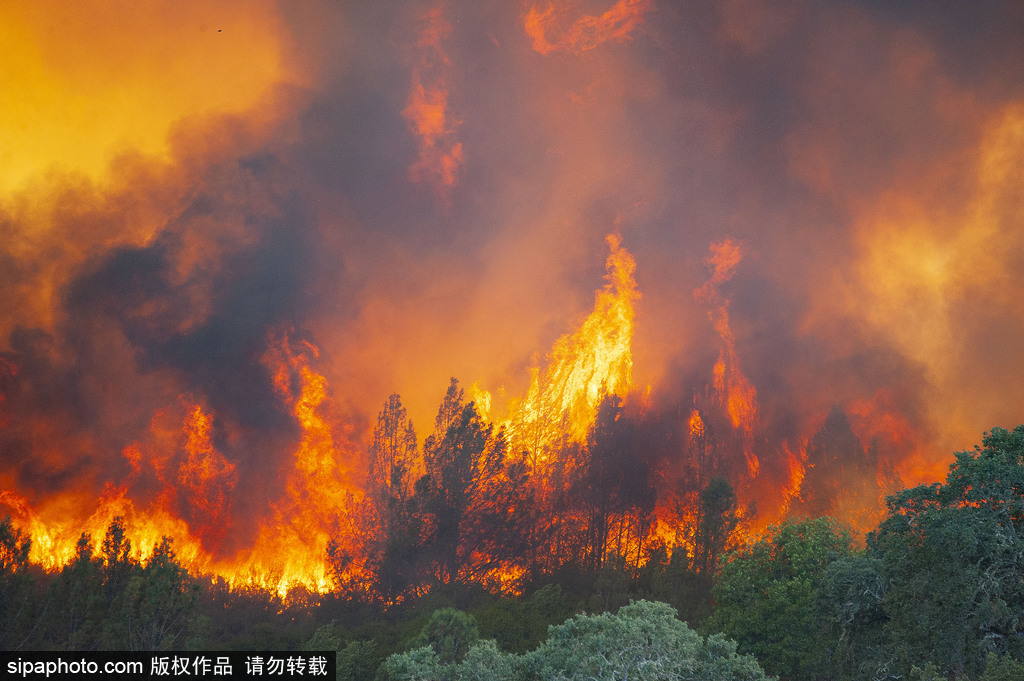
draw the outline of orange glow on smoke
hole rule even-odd
[[[568,13],[565,7],[556,8],[552,2],[543,12],[532,6],[524,18],[524,29],[532,41],[533,50],[543,55],[556,51],[564,51],[578,54],[598,47],[605,43],[625,42],[638,25],[642,23],[644,14],[650,9],[650,0],[620,0],[600,15],[585,15],[577,18],[567,26],[563,16]]]
[[[951,454],[994,425],[1013,426],[1024,402],[1019,346],[1024,317],[1020,188],[1024,170],[1024,104],[992,68],[980,86],[968,77],[988,56],[950,66],[948,49],[972,42],[880,10],[793,8],[777,13],[740,1],[711,12],[652,0],[532,0],[512,7],[436,0],[389,10],[356,3],[7,2],[0,28],[0,242],[0,511],[33,537],[31,561],[51,571],[70,562],[83,532],[98,555],[108,524],[121,517],[135,558],[145,561],[165,534],[190,571],[275,590],[370,592],[388,531],[373,520],[366,416],[383,395],[399,392],[418,427],[430,422],[434,387],[455,374],[483,419],[505,435],[510,460],[540,536],[557,536],[551,555],[502,565],[475,546],[470,580],[512,592],[534,571],[576,560],[595,568],[614,548],[640,566],[656,541],[693,551],[700,492],[718,478],[734,487],[746,537],[792,513],[830,513],[866,529],[886,492],[943,478]],[[627,237],[611,236],[592,307],[565,323],[579,297],[564,284],[609,223]],[[584,555],[592,522],[583,488],[600,489],[622,505],[607,513],[605,556]],[[601,454],[629,467],[636,480],[596,485],[595,447],[610,443]],[[408,498],[426,467],[420,452],[404,478]],[[842,432],[824,428],[831,408],[844,416]],[[400,594],[424,593],[437,571]],[[620,409],[605,431],[602,404]],[[643,306],[634,276],[643,267]],[[794,100],[781,111],[771,93]]]
[[[338,588],[360,593],[372,583],[368,544],[379,533],[364,502],[364,461],[352,428],[339,419],[326,378],[311,367],[320,352],[312,343],[292,341],[286,332],[274,332],[262,358],[281,404],[290,412],[302,433],[289,459],[269,474],[284,479],[284,494],[269,502],[258,519],[253,543],[224,556],[225,535],[235,521],[231,501],[238,479],[237,466],[216,449],[213,434],[217,415],[183,395],[179,410],[165,408],[152,417],[149,440],[126,447],[122,453],[130,471],[119,484],[109,483],[84,521],[67,520],[66,508],[52,499],[42,513],[13,491],[0,492],[0,502],[12,510],[17,525],[33,537],[31,560],[51,571],[71,561],[80,533],[91,533],[96,556],[109,523],[121,516],[136,559],[146,561],[163,536],[173,537],[176,555],[192,572],[218,575],[233,585],[251,584],[285,595],[297,586],[319,594]],[[772,481],[762,481],[760,462],[753,448],[758,422],[757,391],[741,370],[728,315],[729,300],[721,292],[743,257],[737,241],[712,242],[707,262],[712,277],[693,295],[708,308],[707,316],[722,343],[707,389],[708,408],[722,413],[733,434],[710,431],[701,407],[694,407],[684,419],[689,457],[698,484],[684,495],[664,495],[649,519],[623,512],[608,518],[608,546],[636,566],[643,565],[655,543],[693,552],[692,529],[698,518],[698,494],[720,464],[717,437],[741,443],[746,467],[732,482],[745,501],[764,502],[765,515],[743,521],[736,537],[753,538],[764,526],[786,516],[805,479],[808,441],[777,443],[782,465]],[[610,235],[604,286],[596,292],[594,308],[575,332],[561,337],[551,350],[546,368],[535,368],[528,394],[512,404],[505,426],[511,452],[528,452],[538,504],[552,511],[552,522],[585,527],[587,520],[574,511],[557,519],[549,474],[555,456],[570,456],[586,444],[605,397],[630,397],[634,303],[638,298],[634,260],[617,235]],[[881,439],[902,449],[915,440],[912,428],[899,415],[892,395],[884,392],[847,406],[852,422],[862,440]],[[478,578],[489,587],[515,593],[528,571],[523,564],[503,564],[488,569]],[[474,384],[468,394],[486,420],[492,418],[491,394]],[[565,474],[579,464],[561,460]],[[480,565],[490,562],[489,556],[472,554]],[[877,501],[857,498],[847,503],[866,504]]]
[[[929,453],[962,449],[997,422],[1007,427],[1019,422],[1020,387],[1012,383],[997,391],[990,386],[1001,381],[1000,374],[1016,370],[1008,356],[1000,364],[1002,371],[988,370],[982,377],[973,358],[986,356],[988,341],[961,320],[969,311],[1000,310],[1009,317],[1024,315],[1018,284],[1020,269],[1015,255],[1020,249],[1019,189],[1024,158],[1024,106],[1010,105],[990,116],[968,161],[959,163],[955,172],[962,175],[966,191],[951,196],[948,191],[949,178],[941,173],[909,180],[859,207],[854,237],[857,250],[853,276],[845,275],[820,290],[817,315],[825,320],[839,307],[922,367],[928,386],[927,414],[938,435],[925,447],[915,448],[898,464],[906,482],[941,480],[948,460],[937,460]],[[890,424],[899,439],[900,424]]]
[[[182,492],[193,500],[192,508],[195,516],[202,519],[203,523],[197,534],[209,551],[218,547],[227,529],[230,507],[230,496],[237,481],[236,465],[229,461],[213,447],[210,437],[212,418],[197,405],[193,408],[185,428],[187,439],[185,446],[187,456],[179,471],[178,480]]]
[[[261,0],[243,5],[163,2],[78,4],[47,1],[5,4],[3,25],[0,29],[0,88],[9,95],[0,104],[0,189],[3,193],[52,168],[101,179],[113,158],[125,152],[167,157],[169,132],[185,118],[250,111],[277,83],[298,78],[285,67],[287,49],[278,30],[277,10],[272,2]]]
[[[443,42],[451,32],[451,26],[444,17],[443,5],[438,4],[427,14],[421,34],[415,45],[417,59],[413,69],[408,103],[403,114],[418,142],[419,154],[409,171],[410,179],[415,182],[427,182],[443,199],[456,184],[463,162],[463,145],[454,138],[458,123],[449,112],[449,96],[448,73],[450,61],[443,48]]]

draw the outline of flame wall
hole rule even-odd
[[[424,433],[451,375],[484,386],[499,400],[523,396],[556,340],[580,327],[602,282],[606,234],[616,233],[635,260],[637,289],[632,378],[647,424],[672,435],[656,454],[665,470],[679,470],[693,454],[695,412],[703,433],[721,432],[721,453],[743,473],[741,494],[777,515],[788,510],[830,411],[838,405],[863,448],[874,442],[877,469],[910,484],[939,478],[954,451],[976,442],[982,430],[1023,420],[1024,242],[1020,189],[1024,164],[1024,57],[1015,31],[1024,17],[1018,2],[958,3],[941,12],[926,3],[728,1],[710,6],[640,1],[414,2],[386,9],[370,3],[153,3],[127,11],[41,3],[12,10],[3,30],[4,100],[0,106],[0,346],[0,485],[4,504],[23,524],[85,521],[100,529],[116,510],[176,531],[203,561],[259,561],[268,523],[282,525],[312,556],[327,541],[307,528],[326,522],[356,522],[342,509],[361,492],[368,425],[388,395],[398,391]],[[314,499],[314,478],[330,499]]]

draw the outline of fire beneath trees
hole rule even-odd
[[[9,66],[0,117],[16,133],[0,137],[0,512],[33,537],[31,561],[51,571],[99,548],[113,525],[144,561],[166,535],[190,571],[279,592],[339,590],[394,601],[455,581],[515,592],[550,575],[674,562],[709,574],[721,549],[789,516],[833,514],[861,531],[871,528],[889,491],[942,478],[952,457],[986,430],[1021,423],[1024,312],[1020,186],[1024,163],[1024,59],[1016,35],[1020,3],[950,21],[920,4],[801,2],[782,11],[760,0],[702,4],[624,0],[368,3],[138,3],[129,10],[41,0],[8,11],[0,56]]]
[[[39,511],[11,489],[3,491],[0,500],[33,541],[29,560],[49,570],[60,569],[84,549],[99,557],[106,530],[119,518],[136,559],[146,561],[164,536],[173,538],[176,555],[193,573],[215,575],[236,586],[253,585],[285,594],[295,587],[322,593],[337,589],[395,599],[445,581],[473,582],[515,593],[528,577],[571,563],[598,567],[612,559],[639,568],[658,550],[683,551],[696,569],[709,569],[709,557],[725,548],[725,539],[701,535],[715,516],[745,538],[795,512],[838,515],[862,530],[870,527],[897,475],[878,458],[878,447],[900,445],[884,400],[850,406],[853,422],[839,407],[815,417],[820,430],[796,441],[773,441],[760,424],[756,389],[742,371],[729,321],[726,285],[743,258],[738,241],[712,242],[706,262],[711,276],[693,295],[704,306],[721,346],[704,388],[668,412],[653,406],[649,390],[631,385],[634,302],[640,298],[634,278],[635,261],[617,236],[610,236],[604,286],[596,293],[594,309],[577,330],[558,339],[543,368],[534,368],[527,395],[497,406],[488,392],[474,385],[468,398],[453,378],[432,432],[421,444],[397,394],[392,396],[381,413],[368,453],[340,414],[326,379],[314,367],[320,356],[317,347],[284,331],[272,333],[260,361],[278,398],[299,430],[297,442],[278,469],[266,473],[283,481],[280,495],[265,507],[250,545],[233,548],[226,535],[246,521],[238,516],[237,467],[213,443],[216,412],[187,395],[151,416],[147,437],[122,449],[128,473],[110,482],[92,505],[72,496],[48,498]],[[865,450],[854,427],[872,443]]]

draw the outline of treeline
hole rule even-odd
[[[945,482],[906,489],[888,498],[886,518],[867,537],[864,549],[855,549],[848,532],[827,518],[783,525],[767,538],[732,553],[717,576],[713,594],[716,609],[705,625],[737,639],[742,651],[753,653],[769,671],[787,679],[915,679],[933,681],[940,679],[1024,679],[1024,425],[1011,431],[995,428],[973,452],[958,452]]]
[[[339,533],[330,544],[329,555],[336,586],[340,591],[390,605],[446,586],[475,584],[510,594],[575,573],[597,574],[608,564],[636,579],[646,562],[686,564],[695,581],[705,582],[705,602],[717,559],[744,515],[726,478],[725,458],[712,456],[710,442],[689,443],[702,449],[702,456],[681,456],[670,482],[657,457],[673,444],[660,441],[665,435],[627,415],[622,400],[611,394],[600,404],[585,442],[576,442],[563,434],[572,430],[564,423],[548,423],[542,418],[514,420],[510,432],[486,422],[453,378],[437,414],[433,431],[419,448],[417,435],[398,395],[391,396],[378,416],[370,451],[361,536]],[[658,536],[655,511],[659,505],[675,519],[673,537]],[[672,545],[691,547],[674,555]]]
[[[334,649],[342,678],[460,678],[485,662],[506,671],[492,678],[534,678],[543,665],[566,659],[549,637],[609,631],[661,631],[670,657],[707,646],[665,620],[665,608],[641,606],[620,613],[621,620],[578,620],[573,614],[614,612],[639,600],[666,602],[703,635],[724,634],[714,648],[741,668],[752,654],[767,673],[791,680],[945,679],[994,681],[1024,678],[1024,428],[992,430],[975,451],[958,453],[945,482],[903,490],[889,497],[886,515],[859,547],[840,523],[825,517],[784,523],[757,542],[723,554],[741,518],[730,485],[714,477],[695,495],[697,510],[684,530],[694,549],[672,551],[649,539],[638,561],[635,539],[644,536],[644,498],[651,474],[637,465],[636,433],[614,399],[603,404],[589,440],[566,463],[512,454],[503,434],[482,420],[454,382],[421,453],[397,395],[382,410],[373,446],[369,501],[381,527],[364,545],[369,587],[356,590],[343,581],[353,559],[340,536],[331,547],[340,589],[328,596],[293,591],[287,600],[255,588],[230,589],[224,582],[189,575],[174,557],[172,541],[166,539],[144,566],[134,560],[120,519],[109,527],[96,557],[89,536],[81,538],[76,557],[59,572],[45,573],[27,562],[30,539],[5,520],[0,525],[0,646],[5,649]],[[518,597],[503,597],[496,588],[503,574],[515,581]],[[615,446],[633,447],[628,471],[615,459]],[[435,632],[457,630],[468,632],[445,642]],[[449,624],[430,625],[442,611]],[[598,481],[611,483],[599,492],[591,488]]]

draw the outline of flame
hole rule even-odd
[[[783,448],[788,466],[788,479],[781,491],[782,502],[779,516],[784,517],[788,514],[792,500],[799,494],[806,472],[807,448],[807,439],[801,441],[799,448],[794,452],[787,443],[783,443]]]
[[[707,314],[723,344],[713,370],[713,386],[719,400],[726,408],[734,428],[741,429],[745,437],[744,451],[750,478],[757,477],[760,467],[759,459],[753,450],[752,441],[753,432],[757,417],[757,391],[742,371],[735,347],[735,339],[729,323],[729,300],[721,296],[718,286],[730,280],[743,255],[739,244],[730,239],[711,243],[710,249],[711,253],[706,262],[712,269],[712,276],[701,288],[694,291],[695,298],[711,306]]]
[[[216,550],[226,533],[230,508],[230,496],[237,481],[237,472],[235,464],[229,461],[213,447],[210,434],[213,418],[198,405],[194,405],[185,428],[187,435],[186,448],[187,456],[179,471],[178,478],[182,492],[191,498],[192,517],[201,523],[197,533],[203,544],[210,550]]]
[[[83,532],[91,535],[94,555],[99,556],[103,537],[114,518],[123,518],[126,538],[131,542],[133,559],[146,562],[165,535],[174,539],[176,556],[192,573],[217,575],[233,586],[252,584],[277,592],[283,597],[297,585],[321,594],[339,586],[336,582],[365,582],[362,563],[355,559],[339,574],[332,574],[327,551],[329,542],[340,537],[351,542],[341,548],[357,558],[361,553],[358,509],[362,496],[355,471],[359,458],[353,455],[352,432],[335,419],[325,378],[308,367],[310,358],[319,355],[316,346],[306,343],[293,348],[286,334],[273,334],[265,360],[281,399],[289,406],[303,432],[286,473],[285,496],[271,504],[261,522],[254,545],[231,558],[215,557],[232,523],[231,499],[238,477],[236,464],[222,455],[212,443],[215,415],[183,396],[184,416],[178,429],[169,424],[169,411],[160,411],[151,419],[151,442],[131,444],[122,453],[130,472],[119,484],[108,484],[85,521],[44,519],[24,498],[9,490],[0,490],[0,502],[11,509],[18,526],[32,535],[31,561],[48,570],[58,569],[74,558],[78,539]],[[143,494],[154,479],[160,485],[157,493]]]
[[[611,251],[606,261],[606,285],[596,293],[594,309],[576,333],[560,337],[551,351],[547,369],[542,373],[535,367],[527,395],[513,408],[508,427],[510,440],[544,459],[544,451],[552,447],[564,433],[573,442],[583,443],[595,420],[600,403],[607,395],[626,396],[629,390],[633,363],[631,345],[634,317],[633,302],[639,298],[634,278],[635,262],[627,250],[621,247],[621,237],[610,235],[606,238]]]
[[[234,582],[242,575],[256,575],[254,581],[263,587],[275,590],[283,596],[291,589],[301,585],[310,591],[324,593],[334,587],[328,560],[328,546],[333,537],[342,536],[352,540],[352,545],[344,547],[354,556],[362,553],[356,542],[359,535],[352,527],[363,492],[354,484],[353,458],[348,439],[352,434],[331,419],[331,406],[326,379],[308,366],[309,358],[319,356],[318,348],[305,342],[298,352],[292,349],[285,334],[272,339],[271,346],[264,359],[273,372],[275,386],[283,400],[291,405],[293,413],[302,429],[302,438],[292,458],[291,470],[287,473],[286,496],[272,506],[272,513],[262,524],[253,549],[229,578]],[[353,562],[343,574],[333,577],[345,581],[354,580],[363,566]],[[295,374],[299,380],[298,396],[292,394],[291,379]]]
[[[691,438],[700,438],[704,437],[704,424],[698,409],[694,409],[691,414],[688,420],[689,430]]]
[[[255,585],[286,597],[296,586],[315,594],[337,589],[366,590],[373,581],[370,553],[380,534],[364,501],[364,462],[352,428],[340,419],[325,376],[312,369],[320,349],[281,330],[271,333],[262,360],[281,405],[289,411],[301,433],[290,458],[279,470],[267,472],[284,480],[282,496],[269,502],[259,519],[252,544],[225,556],[225,537],[235,521],[231,501],[238,479],[237,465],[217,450],[216,413],[183,394],[179,410],[161,409],[151,419],[149,439],[123,448],[128,474],[117,484],[109,483],[85,521],[49,521],[14,492],[0,492],[0,501],[13,510],[17,524],[34,538],[30,560],[53,570],[72,560],[80,533],[90,533],[97,556],[107,526],[121,516],[135,558],[146,561],[163,536],[174,537],[176,554],[192,572],[217,575],[233,586]],[[729,318],[729,301],[719,288],[731,279],[743,256],[739,243],[728,239],[710,245],[710,279],[693,294],[703,304],[721,345],[704,398],[694,395],[694,407],[681,415],[693,478],[687,491],[676,493],[660,483],[659,501],[652,512],[615,511],[607,518],[607,548],[637,567],[647,562],[653,544],[693,553],[692,527],[697,520],[700,489],[723,470],[719,447],[741,443],[746,473],[731,481],[747,499],[774,498],[768,515],[753,520],[737,509],[744,524],[738,535],[750,538],[771,521],[787,515],[805,480],[808,441],[780,442],[772,479],[758,480],[762,470],[753,446],[759,425],[757,391],[742,371]],[[562,457],[563,475],[575,475],[573,455],[587,445],[602,403],[611,396],[616,407],[630,395],[635,302],[638,298],[634,259],[616,235],[609,235],[604,286],[596,292],[593,310],[574,332],[557,339],[544,369],[534,366],[528,394],[512,404],[504,424],[511,452],[529,454],[535,500],[555,534],[564,532],[569,546],[589,520],[581,509],[559,507],[549,473],[555,456]],[[861,437],[881,438],[899,448],[914,439],[909,424],[894,416],[897,396],[883,392],[848,407]],[[510,593],[519,589],[529,570],[523,562],[490,566],[478,577],[484,585]],[[495,419],[491,393],[474,383],[468,394],[485,420]],[[494,562],[475,548],[470,553],[480,566]]]
[[[455,185],[464,160],[462,143],[455,140],[454,134],[459,122],[451,118],[448,109],[449,88],[447,72],[451,64],[442,44],[453,28],[444,17],[443,4],[438,4],[426,16],[421,34],[416,43],[418,58],[413,69],[408,104],[402,112],[418,142],[419,156],[409,169],[409,177],[414,182],[427,182],[443,199]]]
[[[585,15],[578,18],[566,28],[559,29],[561,15],[566,13],[562,7],[557,13],[553,2],[543,12],[532,6],[524,18],[524,29],[532,41],[533,50],[543,55],[556,51],[565,51],[577,54],[594,49],[608,42],[627,42],[636,27],[642,23],[644,14],[650,9],[651,0],[620,0],[599,16]]]

